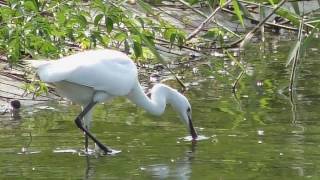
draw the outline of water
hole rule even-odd
[[[1,116],[0,127],[0,179],[45,179],[49,178],[54,179],[273,179],[319,179],[320,154],[319,89],[320,65],[318,59],[320,53],[318,44],[314,45],[300,65],[294,102],[290,101],[287,89],[290,69],[285,67],[288,50],[292,42],[275,39],[269,39],[267,43],[254,44],[246,49],[243,59],[250,67],[247,73],[240,82],[235,97],[231,91],[231,85],[240,70],[229,60],[213,57],[197,62],[185,67],[185,80],[190,86],[190,90],[186,94],[190,99],[192,105],[194,123],[198,132],[202,135],[203,140],[196,142],[188,141],[188,134],[186,129],[170,107],[161,118],[154,117],[137,108],[126,100],[121,98],[114,100],[112,104],[99,105],[94,112],[94,121],[92,131],[103,143],[122,152],[109,156],[102,156],[92,153],[89,157],[83,154],[83,139],[82,134],[76,127],[73,120],[81,108],[63,103],[51,102],[32,107],[24,107],[20,115],[13,118],[7,115]],[[192,71],[195,66],[198,71]],[[95,149],[91,144],[90,148]]]

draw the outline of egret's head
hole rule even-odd
[[[170,103],[173,107],[179,114],[181,118],[183,121],[187,125],[191,135],[193,139],[196,139],[198,135],[197,134],[196,130],[194,128],[192,120],[192,111],[191,106],[187,98],[183,95],[177,91],[174,91],[174,92],[170,99]]]

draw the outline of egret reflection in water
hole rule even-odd
[[[189,150],[184,153],[182,157],[178,157],[175,159],[171,159],[169,163],[162,163],[149,165],[145,167],[142,167],[141,169],[151,175],[153,178],[158,179],[171,179],[186,180],[190,179],[192,172],[192,161],[194,158],[195,153],[196,149],[196,142],[192,142]]]

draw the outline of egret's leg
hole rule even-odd
[[[85,132],[83,133],[84,139],[84,144],[85,152],[88,153],[88,137],[86,133]],[[82,126],[84,126],[84,127],[88,132],[89,128],[86,126],[85,122],[85,118],[86,117],[82,118]],[[83,106],[82,108],[82,112],[84,110]]]
[[[90,102],[77,117],[75,120],[75,122],[78,128],[79,128],[90,138],[99,146],[99,148],[103,150],[106,154],[112,152],[112,150],[98,141],[86,128],[84,128],[82,123],[81,120],[94,106],[97,103],[95,102]]]
[[[87,154],[88,152],[88,137],[86,133],[84,131],[84,137],[85,143],[84,141],[85,145],[85,150]],[[86,128],[87,130],[89,129],[87,128]]]
[[[84,128],[88,131],[90,130],[90,126],[92,115],[92,110],[88,111],[82,119],[82,123]],[[84,144],[85,152],[88,153],[88,143],[89,145],[88,137],[84,131]],[[84,110],[84,106],[82,106],[82,111]]]

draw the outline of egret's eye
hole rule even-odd
[[[191,108],[189,106],[187,109],[187,113],[190,113],[191,112]]]

